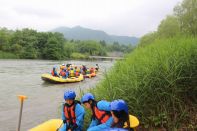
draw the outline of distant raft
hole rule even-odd
[[[59,129],[62,125],[63,121],[60,119],[52,119],[50,120],[49,120],[33,128],[28,130],[29,131],[57,131],[57,129]]]
[[[83,75],[81,74],[77,77],[72,77],[64,79],[66,78],[62,78],[62,76],[57,77],[50,75],[52,74],[46,73],[48,74],[42,74],[41,76],[42,80],[52,83],[71,83],[83,81],[84,79]]]
[[[97,76],[96,75],[96,73],[94,72],[90,74],[83,75],[84,77],[85,78],[89,78]]]

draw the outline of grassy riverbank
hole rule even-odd
[[[15,59],[20,58],[18,56],[12,53],[0,51],[0,59]]]
[[[147,46],[142,48],[138,48],[133,52],[126,57],[126,60],[122,61],[116,63],[112,70],[106,74],[105,79],[94,89],[94,93],[99,100],[104,98],[110,101],[116,99],[122,99],[126,100],[129,106],[130,113],[136,115],[140,120],[142,127],[147,128],[164,128],[170,130],[185,128],[194,129],[196,125],[197,113],[197,52],[197,38],[189,37],[177,37],[170,39],[163,39],[157,40],[153,43]]]

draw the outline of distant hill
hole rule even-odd
[[[108,43],[119,42],[117,43],[124,44],[132,44],[134,45],[138,43],[139,39],[140,38],[135,37],[123,36],[109,35],[103,31],[90,29],[81,27],[82,26],[77,26],[72,28],[64,27],[59,27],[50,31],[54,32],[58,32],[63,33],[65,38],[67,39],[82,40],[98,40],[96,41],[104,40]]]

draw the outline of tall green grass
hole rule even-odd
[[[122,99],[126,100],[129,106],[129,110],[131,114],[136,115],[139,119],[142,127],[147,128],[157,128],[155,127],[164,128],[169,130],[173,130],[186,127],[187,128],[195,128],[197,121],[197,51],[197,38],[189,37],[176,38],[155,40],[157,41],[143,48],[138,48],[130,54],[126,56],[124,61],[120,61],[116,63],[114,67],[105,75],[105,79],[93,90],[99,100],[104,98],[110,101],[116,99]]]

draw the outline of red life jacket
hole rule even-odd
[[[64,114],[66,118],[66,122],[69,124],[76,124],[76,120],[75,109],[77,103],[80,103],[76,101],[73,101],[75,102],[71,105],[69,105],[65,103],[64,106]]]
[[[79,76],[79,72],[77,71],[75,72],[76,76]]]
[[[90,70],[90,74],[94,73],[94,69],[92,67]]]
[[[93,107],[92,109],[93,117],[94,118],[96,118],[99,122],[101,124],[105,123],[110,117],[111,115],[109,111],[107,111],[99,110],[97,106],[97,102]]]
[[[51,73],[53,77],[54,75],[54,71],[52,69]]]
[[[61,76],[65,76],[66,75],[65,71],[62,70],[60,73]]]

